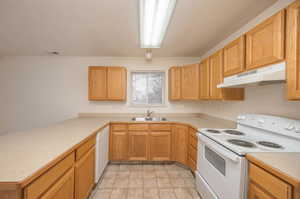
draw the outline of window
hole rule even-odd
[[[134,105],[157,106],[162,105],[164,104],[165,78],[165,73],[163,72],[156,72],[150,71],[152,72],[132,72],[131,75],[132,92],[131,99],[131,103]]]

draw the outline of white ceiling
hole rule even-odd
[[[50,51],[59,51],[62,55],[83,56],[120,56],[133,57],[144,56],[144,50],[139,48],[138,9],[138,0],[0,0],[0,56],[9,55],[46,55]],[[153,51],[154,56],[171,57],[199,56],[242,26],[272,4],[277,0],[177,0],[177,5],[165,39],[161,48]]]

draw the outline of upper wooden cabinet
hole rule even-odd
[[[193,64],[191,65],[187,65],[182,67],[181,70],[181,89],[182,99],[189,100],[198,100],[199,98],[199,65],[197,64]]]
[[[199,86],[200,89],[199,94],[199,99],[209,99],[210,97],[210,77],[209,79],[210,74],[210,70],[209,59],[206,59],[202,61],[199,66]]]
[[[107,98],[107,68],[105,67],[89,67],[89,100],[106,100]]]
[[[217,85],[223,82],[223,73],[222,69],[223,65],[223,51],[221,50],[216,53],[212,55],[209,59],[210,69],[210,98],[213,99],[222,99],[222,90],[221,88],[217,88]]]
[[[217,85],[223,82],[223,50],[221,50],[209,57],[210,73],[209,77],[210,79],[210,99],[219,100],[244,100],[244,89],[242,88],[217,88]]]
[[[107,96],[109,100],[125,100],[126,98],[126,88],[127,82],[126,69],[123,67],[108,67],[107,70]]]
[[[117,100],[119,101],[126,100],[127,80],[127,76],[126,69],[123,67],[108,67],[96,66],[93,66],[89,67],[89,100],[105,100],[110,101]]]
[[[224,76],[228,76],[243,72],[245,68],[245,36],[241,36],[241,37],[235,40],[222,49],[224,50],[224,72],[223,70]]]
[[[249,70],[260,67],[277,62],[284,60],[284,44],[285,12],[286,11],[282,10],[262,23],[258,25],[246,34],[246,69]]]
[[[293,100],[300,100],[300,61],[299,63],[300,56],[299,51],[300,53],[300,45],[299,47],[300,39],[300,0],[296,1],[287,8],[287,19],[286,42],[287,48],[286,46],[287,64],[287,79],[288,99]]]
[[[180,100],[181,98],[181,67],[171,67],[169,70],[169,99],[172,100]]]

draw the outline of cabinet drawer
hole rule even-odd
[[[148,130],[148,124],[129,124],[128,126],[128,130],[131,131],[141,131],[139,130],[143,131]]]
[[[74,197],[74,168],[72,168],[65,174],[53,185],[51,187],[40,199],[56,199],[60,198],[67,199],[73,199]]]
[[[150,129],[153,131],[170,131],[171,129],[171,125],[169,124],[150,124]]]
[[[249,168],[249,176],[250,180],[254,182],[260,186],[272,195],[276,197],[276,198],[285,199],[290,199],[292,195],[292,189],[291,185],[288,184],[276,177],[260,168],[255,165],[250,163]]]
[[[115,124],[111,125],[112,130],[115,131],[126,131],[126,129],[127,125],[125,124]]]
[[[36,199],[40,197],[42,193],[43,193],[54,183],[69,169],[72,167],[75,161],[75,155],[76,154],[72,153],[64,159],[51,168],[45,173],[37,179],[30,184],[29,186],[24,189],[24,198],[27,199]]]
[[[85,153],[89,151],[89,149],[93,147],[95,145],[96,141],[96,137],[94,136],[80,146],[79,147],[78,149],[77,147],[76,154],[76,161],[78,161]]]

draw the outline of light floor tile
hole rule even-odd
[[[114,185],[114,188],[128,188],[129,184],[129,178],[116,178]]]
[[[175,193],[173,189],[160,189],[159,191],[159,195],[160,199],[176,199],[176,197]]]
[[[109,199],[127,199],[128,191],[127,189],[123,189],[117,188],[118,189],[113,189],[111,194],[111,198]]]
[[[129,178],[143,178],[143,171],[131,171],[130,174]]]
[[[103,189],[112,188],[114,187],[115,179],[116,178],[110,178],[106,179],[103,179],[99,186],[98,185],[99,189]]]
[[[112,189],[99,189],[101,190],[97,190],[95,194],[93,195],[92,199],[110,199],[111,193],[112,193]]]
[[[185,182],[183,178],[173,178],[169,181],[171,181],[171,185],[174,187],[185,187]]]
[[[129,188],[143,188],[143,179],[141,178],[131,178],[133,179],[129,179]]]
[[[193,198],[188,189],[182,188],[176,188],[174,191],[177,199],[193,199]]]
[[[184,178],[184,180],[186,187],[195,188],[196,184],[195,183],[195,179],[193,178]]]
[[[154,170],[144,170],[143,173],[143,177],[146,178],[155,178],[156,176],[156,174]]]
[[[158,187],[161,188],[171,188],[172,186],[172,185],[169,178],[158,178],[157,181]]]
[[[144,199],[160,199],[159,197],[159,193],[158,189],[152,188],[148,188],[150,189],[145,188],[144,191]]]
[[[142,188],[138,188],[136,189],[128,189],[128,199],[143,199],[144,194],[144,190]]]
[[[144,179],[144,188],[157,188],[158,184],[157,186],[157,182],[156,178],[147,178],[149,179]]]
[[[146,171],[153,171],[154,169],[154,165],[152,165],[148,164],[150,165],[146,164],[144,165],[143,166],[143,170]]]
[[[171,170],[167,172],[169,177],[172,178],[176,178],[180,177],[180,172],[176,170]]]
[[[129,178],[130,175],[130,171],[121,171],[117,172],[117,178]]]
[[[162,170],[156,170],[155,173],[157,178],[168,178],[169,176],[167,172],[168,171]]]

